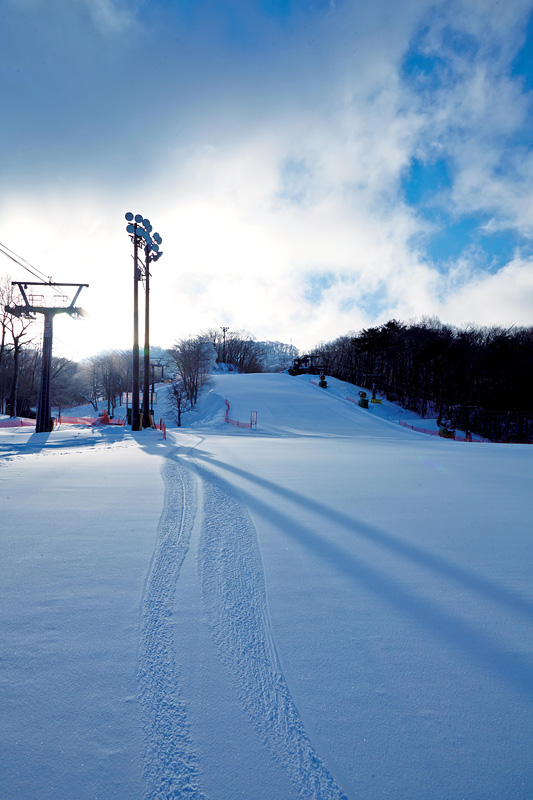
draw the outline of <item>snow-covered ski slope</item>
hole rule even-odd
[[[249,422],[251,410],[258,411],[258,432],[287,436],[341,436],[346,437],[376,435],[383,437],[387,435],[383,425],[383,416],[388,416],[392,404],[388,404],[386,411],[378,406],[373,406],[364,414],[355,411],[353,402],[346,400],[347,395],[358,401],[356,389],[340,381],[329,379],[330,386],[325,390],[311,382],[319,379],[307,376],[291,377],[286,374],[239,376],[228,374],[216,378],[217,391],[226,395],[230,405],[230,417]],[[403,436],[397,424],[387,432],[393,436]],[[397,419],[400,415],[398,408],[394,407]],[[259,408],[250,408],[255,403]],[[234,389],[238,384],[240,391]]]
[[[157,431],[61,429],[47,436],[24,428],[1,430],[0,505],[2,524],[2,723],[0,797],[9,799],[180,798],[271,800],[350,798],[405,800],[525,800],[532,796],[532,527],[530,517],[533,447],[464,443],[424,436],[400,427],[387,407],[364,410],[342,398],[354,390],[334,382],[325,390],[289,375],[218,376],[183,429],[169,429],[166,443]],[[232,418],[247,422],[256,410],[258,426],[250,431],[223,423],[226,397]]]

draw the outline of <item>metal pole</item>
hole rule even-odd
[[[135,229],[133,238],[134,244],[134,311],[133,334],[133,339],[132,388],[132,430],[139,430],[140,417],[139,404],[139,395],[140,391],[139,380],[139,336],[138,313],[138,283],[139,279],[138,256],[137,223],[134,226]]]
[[[36,313],[42,313],[44,317],[44,326],[42,356],[42,366],[40,387],[38,399],[38,409],[36,423],[36,433],[48,432],[52,431],[51,414],[51,376],[53,329],[53,320],[56,313],[67,313],[72,316],[85,316],[83,309],[74,306],[74,302],[80,294],[82,288],[89,284],[56,283],[51,281],[47,283],[39,282],[12,282],[13,286],[18,286],[25,305],[6,306],[5,311],[18,317],[24,316],[33,320]],[[57,307],[49,306],[35,306],[30,303],[25,291],[29,285],[33,286],[50,287],[77,286],[78,290],[73,301],[68,307],[64,306]]]
[[[44,327],[42,357],[42,367],[38,411],[36,423],[36,433],[51,432],[51,373],[52,351],[53,327],[53,311],[44,311]]]
[[[143,428],[150,427],[150,368],[149,323],[149,273],[150,261],[149,254],[150,248],[146,245],[145,252],[145,322],[144,347],[144,369],[143,392],[143,416],[142,420]]]
[[[229,327],[228,326],[224,326],[222,327],[223,335],[223,351],[222,362],[225,363],[226,361],[226,333],[229,329]]]

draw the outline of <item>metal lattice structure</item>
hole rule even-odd
[[[51,410],[51,374],[53,331],[53,321],[56,314],[66,313],[74,317],[86,317],[85,311],[75,304],[83,288],[89,285],[80,283],[30,282],[19,282],[13,281],[12,285],[17,286],[24,301],[23,305],[6,306],[6,311],[14,316],[35,319],[35,314],[44,314],[44,326],[42,352],[42,366],[36,425],[36,433],[48,432],[52,429]],[[26,294],[29,286],[56,290],[60,288],[76,287],[76,291],[71,301],[66,294],[57,292],[51,297],[50,305],[45,304],[45,294]]]

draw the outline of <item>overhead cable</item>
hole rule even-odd
[[[52,283],[51,276],[47,276],[23,258],[17,254],[4,244],[0,243],[0,250],[5,256],[37,278],[41,280],[46,279],[46,282]]]

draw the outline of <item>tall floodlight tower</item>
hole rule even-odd
[[[138,323],[138,284],[141,277],[141,272],[139,268],[138,250],[142,237],[141,233],[143,230],[142,226],[143,218],[140,214],[134,216],[130,211],[124,216],[128,222],[127,230],[133,243],[134,252],[133,256],[134,264],[134,272],[133,276],[134,284],[134,294],[133,303],[134,307],[133,318],[133,339],[132,362],[132,400],[131,404],[132,414],[131,422],[132,426],[132,430],[139,430],[140,425],[139,402],[139,346]]]
[[[144,276],[146,280],[145,330],[144,364],[145,368],[145,378],[143,386],[143,426],[149,426],[149,389],[146,393],[146,387],[149,383],[149,358],[149,263],[158,259],[163,253],[158,249],[163,239],[157,234],[151,235],[152,227],[149,220],[144,218],[140,214],[134,215],[129,211],[125,216],[128,223],[126,229],[133,243],[134,251],[134,309],[133,332],[132,385],[132,430],[139,430],[141,426],[140,411],[140,376],[139,347],[138,308],[138,284],[143,276],[143,272],[139,265],[139,248],[144,248],[145,254]]]
[[[230,327],[226,326],[222,326],[221,329],[223,333],[223,345],[222,362],[225,363],[226,361],[226,334]]]
[[[51,281],[47,283],[39,282],[11,282],[17,286],[24,301],[24,305],[6,306],[6,311],[14,316],[34,319],[37,313],[44,315],[44,328],[42,354],[42,366],[36,426],[36,433],[47,432],[52,430],[51,409],[51,380],[53,321],[56,314],[66,313],[74,317],[82,317],[87,316],[82,308],[74,306],[76,301],[83,288],[89,284],[60,284]],[[36,304],[32,295],[28,296],[26,292],[28,286],[38,286],[42,290],[51,287],[55,293],[51,300],[50,305]],[[73,300],[69,301],[66,295],[57,293],[59,289],[66,287],[77,287]],[[44,295],[39,295],[39,299],[44,299]]]
[[[148,232],[149,236],[146,240],[145,249],[145,325],[144,358],[143,401],[143,410],[142,423],[143,427],[150,427],[150,340],[149,331],[150,309],[149,285],[150,273],[150,264],[158,260],[164,253],[159,249],[162,242],[161,236],[157,233],[151,234],[152,225],[148,225]]]

